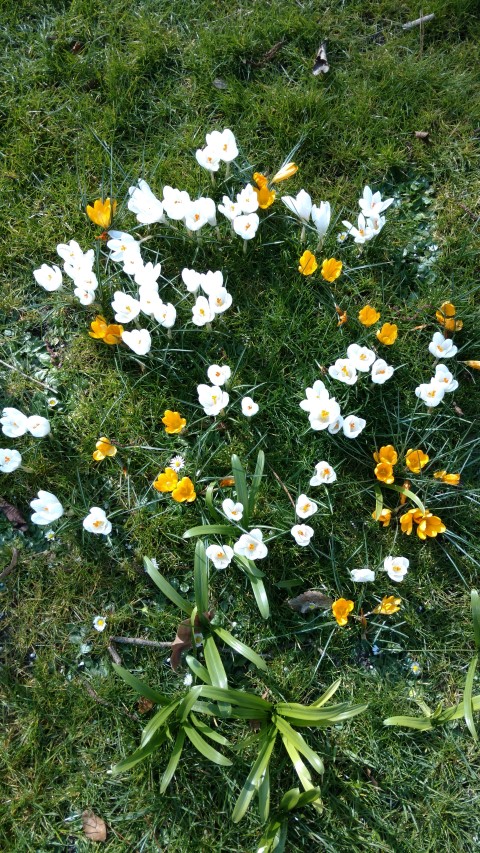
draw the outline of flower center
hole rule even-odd
[[[324,409],[325,410],[321,410],[320,414],[323,419],[327,418],[329,415],[329,411]]]

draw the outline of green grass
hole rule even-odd
[[[202,489],[230,473],[230,453],[237,453],[252,473],[259,446],[268,460],[253,522],[277,533],[264,567],[272,617],[264,624],[245,579],[234,567],[212,575],[211,598],[220,619],[268,660],[266,677],[225,650],[224,660],[231,683],[292,700],[311,702],[340,675],[339,701],[370,702],[367,713],[324,735],[311,731],[307,740],[325,756],[322,817],[309,807],[290,820],[288,851],[474,851],[478,845],[478,751],[462,721],[427,734],[382,727],[384,717],[415,713],[414,696],[430,704],[459,702],[473,646],[468,591],[479,584],[477,374],[458,362],[480,357],[477,279],[479,108],[475,51],[480,32],[473,2],[432,2],[435,21],[404,33],[400,24],[420,15],[412,2],[262,2],[122,2],[8,3],[2,25],[2,239],[0,243],[0,335],[4,404],[51,417],[53,434],[47,439],[19,438],[3,443],[20,449],[26,469],[2,477],[2,495],[29,516],[29,502],[41,487],[55,492],[68,511],[51,546],[32,524],[24,536],[0,517],[0,572],[16,545],[20,563],[0,589],[0,647],[2,698],[1,848],[15,853],[90,850],[81,830],[81,812],[90,807],[109,825],[107,851],[253,852],[262,831],[254,806],[237,827],[229,819],[253,754],[241,755],[231,772],[206,764],[189,748],[166,795],[157,792],[164,754],[116,779],[106,771],[136,747],[144,720],[135,697],[112,672],[107,634],[167,640],[173,637],[179,616],[143,573],[142,555],[156,557],[161,571],[192,597],[194,543],[181,539],[185,530],[207,519]],[[292,150],[300,169],[278,194],[307,189],[315,200],[329,199],[338,224],[327,236],[323,256],[342,257],[346,271],[334,285],[298,276],[299,232],[276,203],[245,256],[239,241],[207,231],[199,242],[156,226],[139,228],[148,260],[158,256],[180,316],[170,339],[159,329],[143,368],[127,350],[103,346],[86,335],[96,311],[35,286],[32,269],[56,261],[56,244],[74,238],[86,249],[98,231],[85,219],[84,206],[105,192],[119,199],[118,225],[128,231],[137,224],[125,206],[128,187],[141,175],[159,195],[165,183],[209,195],[211,184],[192,156],[207,131],[231,126],[242,150],[231,184],[239,189],[255,169],[272,174]],[[399,368],[388,385],[333,386],[344,411],[365,414],[368,428],[356,442],[313,433],[298,405],[306,388],[354,341],[374,343],[374,333],[357,323],[358,310],[368,302],[399,327],[399,339],[384,357]],[[413,487],[444,520],[450,533],[425,543],[374,523],[373,450],[390,442],[401,452],[419,445],[432,459],[424,474],[409,476]],[[380,571],[374,585],[355,589],[347,570],[378,565],[392,552],[409,557],[412,569],[400,588],[402,611],[361,636],[360,625],[338,629],[330,615],[301,617],[286,606],[287,599],[312,586],[371,605],[396,589]],[[454,366],[461,388],[429,416],[413,393],[430,375],[429,340],[436,329],[435,309],[450,298],[464,322]],[[235,304],[208,332],[193,328],[179,273],[183,266],[224,270]],[[361,253],[335,240],[342,219],[352,217],[365,182],[397,198],[382,234]],[[222,359],[233,368],[231,405],[219,426],[202,414],[195,391],[208,365]],[[122,663],[168,694],[183,690],[183,671],[175,675],[166,663],[167,651],[122,646]],[[182,508],[151,490],[152,480],[175,453],[185,454],[200,497]],[[289,536],[294,511],[274,471],[294,498],[303,490],[321,503],[311,547],[300,550]],[[92,505],[103,505],[115,523],[110,545],[81,531],[81,520]],[[114,459],[94,465],[90,453],[103,433],[118,442],[128,478]],[[339,480],[326,491],[307,486],[315,463],[324,457],[336,468]],[[272,811],[296,778],[284,757],[274,764]],[[165,436],[161,419],[166,408],[180,409],[189,424],[180,438]],[[322,80],[311,76],[314,53],[325,36],[331,70]],[[461,488],[444,487],[430,476],[438,468],[462,472]],[[111,264],[103,278],[105,312],[121,277]],[[251,422],[241,417],[238,400],[250,392],[261,408]],[[98,612],[108,616],[107,633],[94,636],[90,621]],[[55,388],[60,406],[48,413],[44,383]],[[334,302],[349,312],[348,325],[338,328]],[[282,38],[285,42],[271,62],[262,62],[266,51]],[[409,670],[413,660],[423,668],[416,680]],[[418,129],[430,132],[426,143],[414,138]],[[385,502],[393,508],[397,496],[384,490]],[[242,738],[243,727],[234,725],[231,739]]]

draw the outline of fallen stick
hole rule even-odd
[[[12,556],[10,563],[0,574],[0,582],[9,575],[17,565],[18,555],[18,550],[13,547]]]
[[[140,646],[145,646],[155,648],[170,648],[172,644],[170,641],[153,641],[145,639],[139,638],[119,637],[115,637],[114,636],[110,637],[110,643],[128,644]]]
[[[419,18],[408,22],[402,25],[402,30],[407,31],[414,28],[414,27],[423,25],[423,24],[432,20],[435,18],[435,14],[431,13],[423,16]]]

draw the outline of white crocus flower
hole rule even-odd
[[[451,339],[446,338],[439,332],[435,332],[428,348],[430,353],[437,358],[441,359],[453,357],[457,354],[458,350]]]
[[[217,224],[216,211],[216,207],[215,203],[213,199],[209,197],[203,197],[202,199],[204,212],[207,218],[207,222],[214,228]]]
[[[374,352],[367,347],[363,347],[354,343],[347,348],[347,357],[353,364],[356,370],[369,373],[371,365],[376,361],[376,356]]]
[[[309,525],[304,524],[300,525],[294,525],[291,529],[291,534],[294,538],[297,544],[304,547],[309,545],[310,541],[314,534],[314,530]]]
[[[148,330],[144,329],[130,331],[122,331],[122,339],[129,348],[138,355],[145,355],[151,350],[151,336]]]
[[[99,616],[95,616],[93,620],[93,627],[96,631],[101,632],[103,632],[106,626],[106,621],[107,623],[106,617]]]
[[[198,199],[191,201],[189,206],[186,212],[184,220],[186,228],[190,231],[195,232],[201,229],[208,221],[208,217],[203,198],[198,198]]]
[[[138,222],[142,224],[148,224],[161,223],[165,222],[164,212],[162,203],[155,195],[145,180],[139,178],[138,183],[138,187],[131,186],[128,191],[130,197],[127,206],[129,210],[135,214]]]
[[[454,379],[452,374],[444,364],[437,364],[435,375],[431,380],[431,384],[438,384],[446,393],[456,391],[459,385],[458,381]]]
[[[71,263],[66,261],[64,264],[64,270],[66,274],[76,282],[79,280],[82,281],[89,276],[92,271],[94,260],[94,252],[92,248],[86,252],[86,253],[76,257]]]
[[[201,284],[202,278],[202,274],[197,272],[192,269],[184,268],[181,273],[182,279],[186,287],[188,292],[193,293],[197,292]]]
[[[196,325],[200,327],[205,325],[213,320],[215,315],[211,308],[207,298],[203,296],[199,296],[192,308],[192,322]]]
[[[232,295],[224,288],[220,288],[210,295],[208,300],[211,310],[216,314],[224,313],[232,304]]]
[[[347,437],[352,439],[355,438],[362,432],[366,425],[366,421],[364,419],[357,417],[353,415],[349,415],[344,418],[342,426],[344,435]]]
[[[108,233],[111,239],[107,241],[107,246],[110,250],[110,259],[114,261],[123,263],[126,255],[134,253],[140,255],[140,245],[130,233],[114,230],[110,230]]]
[[[140,312],[141,308],[141,304],[138,300],[127,294],[121,291],[115,291],[111,305],[115,313],[115,319],[117,322],[122,324],[130,322],[136,318]]]
[[[259,529],[254,529],[247,533],[242,535],[238,541],[234,543],[234,551],[237,555],[245,557],[251,560],[262,559],[266,557],[268,552],[268,548],[263,541],[263,532]]]
[[[241,208],[243,214],[253,214],[258,208],[258,197],[251,184],[247,184],[245,188],[241,192],[237,194],[237,201]]]
[[[307,412],[311,412],[319,407],[322,402],[329,400],[329,393],[324,384],[321,380],[316,380],[311,388],[309,387],[305,390],[306,398],[299,403],[300,408]]]
[[[382,201],[380,192],[373,193],[368,185],[364,187],[362,198],[359,199],[359,205],[365,217],[373,218],[378,216],[388,208],[393,203],[394,199],[390,198]]]
[[[200,284],[203,291],[207,296],[212,295],[223,288],[223,273],[219,270],[217,271],[208,271],[204,274],[200,274]]]
[[[244,397],[241,401],[241,407],[243,415],[247,417],[251,417],[258,413],[259,407],[257,403],[255,403],[251,397]]]
[[[244,508],[243,504],[239,502],[235,502],[231,499],[228,498],[223,500],[222,505],[222,509],[226,517],[230,520],[236,521],[240,521],[243,516]]]
[[[240,215],[233,220],[233,226],[236,234],[246,240],[252,239],[255,235],[259,225],[260,220],[256,213],[251,213],[247,215]]]
[[[373,383],[378,384],[384,384],[392,376],[394,372],[394,368],[386,363],[383,359],[376,359],[372,365],[371,372],[371,379]]]
[[[240,203],[232,201],[228,196],[224,195],[221,204],[218,204],[218,210],[231,222],[238,216],[242,213],[242,207]]]
[[[388,556],[384,560],[384,565],[383,570],[387,572],[389,578],[394,581],[399,582],[403,580],[408,571],[409,563],[408,558]]]
[[[429,383],[421,383],[415,390],[416,396],[422,400],[428,407],[433,408],[439,405],[445,394],[445,388],[440,383],[436,384],[432,379]]]
[[[328,425],[328,432],[333,435],[334,435],[341,431],[343,424],[343,416],[339,415],[334,422]]]
[[[86,306],[90,305],[94,302],[95,298],[95,291],[82,286],[78,286],[73,290],[74,294],[78,299],[81,304]]]
[[[281,199],[290,212],[300,219],[303,225],[309,221],[312,210],[312,203],[310,195],[303,189],[299,191],[296,197],[290,196],[283,196]]]
[[[374,235],[373,230],[366,220],[364,214],[359,214],[358,221],[358,228],[354,226],[348,221],[342,221],[342,223],[347,229],[349,235],[354,237],[354,242],[358,244],[363,244],[367,241],[371,240]]]
[[[2,417],[0,418],[0,422],[2,425],[2,432],[8,437],[13,438],[22,436],[27,432],[28,426],[28,417],[15,408],[9,407],[5,407],[2,412]]]
[[[211,416],[217,416],[229,402],[229,395],[217,386],[209,386],[205,384],[201,384],[197,386],[197,392],[200,404],[203,408],[206,415]]]
[[[49,524],[63,516],[64,510],[62,505],[54,494],[43,490],[39,490],[37,498],[30,501],[30,506],[34,511],[31,517],[32,523],[42,526]]]
[[[138,286],[156,286],[158,290],[158,279],[161,273],[161,264],[159,263],[154,265],[150,262],[145,264],[139,265],[135,271],[134,276],[134,280]]]
[[[99,535],[100,534],[109,535],[112,529],[112,524],[108,519],[104,510],[99,507],[91,507],[87,516],[83,520],[83,526],[85,530],[91,533]]]
[[[226,545],[220,545],[212,544],[206,548],[206,555],[213,563],[216,569],[226,569],[232,560],[234,552],[230,546]]]
[[[238,148],[234,134],[229,128],[225,128],[222,132],[216,131],[206,134],[206,138],[207,146],[212,149],[221,160],[227,163],[233,161],[238,155]]]
[[[323,239],[328,229],[330,223],[331,213],[330,203],[328,202],[321,201],[319,206],[315,205],[312,205],[311,218],[314,224],[321,241]]]
[[[77,261],[79,259],[83,258],[84,254],[77,241],[73,240],[66,244],[58,244],[56,248],[57,253],[62,259],[66,263],[74,265]]]
[[[348,385],[352,385],[356,383],[358,377],[356,368],[352,361],[348,358],[338,358],[335,363],[328,368],[328,372],[331,377]]]
[[[372,237],[378,235],[384,226],[386,222],[386,218],[382,216],[376,216],[367,218],[367,226],[371,229],[372,233]]]
[[[304,519],[308,518],[317,512],[319,506],[312,500],[304,494],[302,492],[297,499],[295,510],[298,517]]]
[[[310,480],[310,485],[314,486],[327,484],[331,484],[337,480],[337,475],[332,466],[327,461],[321,461],[315,465],[315,473]]]
[[[326,429],[340,417],[340,407],[335,398],[331,397],[323,400],[310,411],[309,418],[310,425],[313,430],[318,431]]]
[[[350,571],[350,575],[352,580],[357,583],[371,582],[375,580],[375,572],[367,568],[361,569],[355,569]]]
[[[87,289],[91,291],[95,291],[98,287],[98,280],[96,274],[91,270],[85,270],[74,279],[74,283],[77,288],[82,288]]]
[[[231,368],[227,365],[221,365],[213,364],[208,367],[207,372],[207,376],[210,381],[212,385],[221,386],[230,379],[231,375]]]
[[[176,320],[176,307],[171,303],[162,303],[160,299],[160,304],[154,309],[154,318],[162,327],[168,329],[172,328]]]
[[[141,311],[147,316],[153,316],[155,311],[161,308],[163,304],[158,292],[158,286],[150,284],[140,285],[138,294],[140,307]]]
[[[196,150],[195,154],[198,164],[202,167],[211,172],[217,172],[220,166],[220,159],[215,151],[207,145],[205,148]]]
[[[168,217],[176,221],[183,220],[187,214],[191,202],[188,192],[179,190],[166,185],[163,190],[163,204],[164,210]]]
[[[33,274],[37,283],[47,291],[52,292],[58,290],[62,284],[62,274],[60,268],[56,265],[50,266],[44,263],[41,267],[33,271]]]
[[[10,473],[17,469],[21,465],[22,459],[21,455],[16,449],[0,448],[0,471],[3,473]]]
[[[27,422],[27,429],[34,437],[41,438],[46,436],[50,433],[51,429],[50,424],[47,418],[41,416],[33,415],[28,417]]]
[[[137,276],[143,270],[144,266],[140,251],[134,244],[125,252],[123,259],[123,272],[133,277]]]

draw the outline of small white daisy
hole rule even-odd
[[[47,541],[51,541],[55,540],[55,532],[52,530],[50,529],[45,532],[44,537]]]
[[[178,471],[185,467],[185,460],[183,456],[177,455],[172,458],[169,463],[169,467],[175,471]]]
[[[191,673],[187,673],[184,678],[184,680],[183,682],[185,686],[189,687],[192,685],[193,681],[193,677]]]
[[[53,408],[57,406],[59,401],[58,400],[58,399],[54,397],[51,397],[47,399],[47,403],[50,408]]]
[[[340,244],[345,242],[348,236],[348,233],[346,232],[340,232],[337,236],[337,242],[340,243]]]
[[[106,617],[100,616],[96,616],[93,620],[93,626],[95,630],[99,632],[103,632],[106,626]]]

